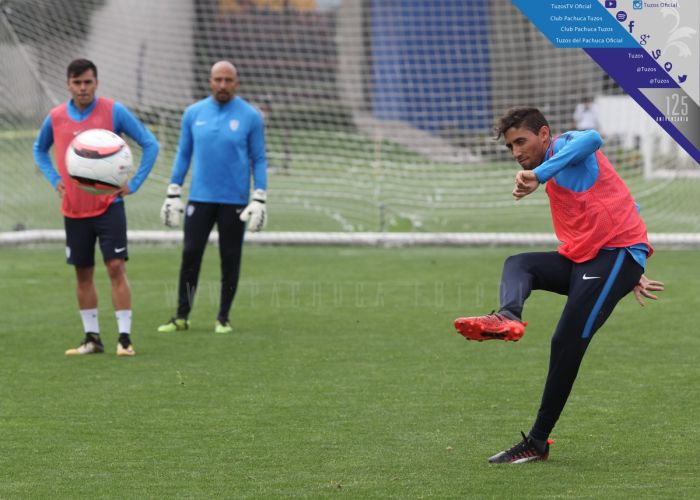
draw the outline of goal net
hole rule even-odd
[[[270,232],[289,234],[296,241],[313,232],[327,235],[310,241],[348,241],[370,233],[470,234],[523,233],[523,244],[533,240],[526,233],[551,234],[551,224],[543,189],[516,204],[510,194],[517,166],[502,144],[491,139],[494,119],[512,105],[534,105],[543,110],[556,134],[573,128],[576,105],[592,101],[605,152],[629,186],[652,233],[671,234],[691,240],[700,232],[699,166],[654,123],[642,122],[639,107],[580,49],[555,49],[508,0],[106,0],[0,0],[0,231],[49,235],[62,228],[57,197],[33,163],[32,143],[49,108],[67,99],[65,68],[74,57],[92,58],[99,68],[99,95],[115,98],[131,108],[154,132],[163,146],[155,168],[139,192],[127,199],[130,230],[161,231],[158,213],[165,194],[184,108],[208,94],[207,72],[214,61],[227,58],[237,65],[241,79],[240,95],[258,106],[265,115],[268,147]]]

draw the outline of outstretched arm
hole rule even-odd
[[[636,300],[641,306],[645,306],[644,297],[655,300],[656,300],[657,296],[650,292],[659,291],[664,291],[664,284],[661,282],[648,279],[645,275],[642,275],[637,285],[634,287],[633,292]]]

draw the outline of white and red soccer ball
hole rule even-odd
[[[79,188],[93,194],[111,194],[123,188],[126,184],[133,169],[133,161],[132,154],[128,145],[120,136],[111,131],[103,129],[90,129],[79,134],[74,138],[67,150],[65,161],[69,176],[76,181]]]

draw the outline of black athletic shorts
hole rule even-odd
[[[98,239],[104,261],[119,259],[128,260],[127,241],[127,226],[124,202],[115,202],[102,214],[94,217],[84,218],[74,218],[64,217],[64,221],[66,237],[66,251],[67,263],[79,267],[91,267],[95,265],[95,244]]]

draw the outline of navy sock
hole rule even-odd
[[[508,318],[509,319],[517,321],[522,322],[521,318],[516,315],[508,310],[506,309],[501,309],[498,313]]]

